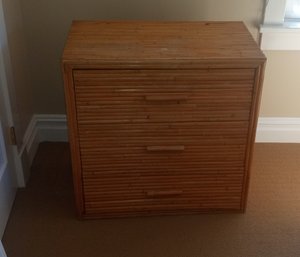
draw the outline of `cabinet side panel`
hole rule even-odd
[[[68,65],[63,65],[64,83],[65,96],[67,113],[68,124],[69,138],[72,163],[73,180],[74,190],[76,205],[77,212],[80,217],[82,217],[84,213],[84,207],[82,187],[82,175],[81,164],[80,151],[78,139],[77,117],[76,112],[75,94],[74,92],[72,67]]]
[[[252,161],[253,151],[255,140],[257,126],[259,111],[262,89],[264,75],[265,67],[265,62],[257,68],[254,81],[254,84],[252,100],[252,104],[249,123],[248,137],[247,142],[247,146],[245,158],[245,163],[244,186],[242,194],[241,210],[245,212],[247,202],[250,173],[251,165]]]

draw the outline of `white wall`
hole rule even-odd
[[[261,110],[261,116],[268,117],[300,117],[300,51],[266,51],[267,63],[262,97]]]

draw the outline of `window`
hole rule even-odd
[[[263,23],[260,28],[260,32],[262,33],[261,42],[261,48],[264,50],[300,50],[300,0],[266,0],[265,13],[264,19]]]
[[[286,2],[285,17],[285,21],[300,21],[300,0],[287,0]]]

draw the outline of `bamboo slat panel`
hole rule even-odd
[[[186,175],[184,176],[170,175],[164,178],[158,177],[145,177],[129,176],[124,179],[113,181],[106,177],[99,176],[101,181],[97,182],[104,186],[98,187],[92,184],[85,185],[85,201],[87,214],[95,209],[101,214],[108,211],[115,216],[121,211],[130,213],[132,211],[151,210],[164,211],[170,209],[174,211],[182,209],[186,211],[190,209],[200,211],[206,208],[222,209],[223,208],[240,209],[242,188],[243,174],[227,175],[226,177],[219,174],[212,176],[211,174],[194,177]],[[90,179],[94,181],[95,177]]]
[[[164,198],[171,198],[182,204],[187,201],[196,201],[184,209],[194,209],[196,205],[208,206],[214,201],[213,207],[217,209],[226,202],[233,209],[240,209],[244,172],[244,161],[248,130],[248,122],[250,110],[254,74],[252,70],[241,69],[240,72],[229,70],[211,70],[209,75],[204,70],[187,72],[190,77],[188,82],[186,71],[89,71],[78,71],[74,72],[78,123],[78,132],[80,145],[83,183],[86,215],[96,207],[98,214],[111,210],[111,215],[117,215],[121,205],[128,201],[144,206],[148,204],[158,206],[161,192]],[[218,82],[223,74],[228,77],[228,81]],[[149,201],[149,195],[156,195],[156,201]],[[167,195],[173,191],[183,193]],[[139,115],[144,115],[145,119],[139,119]],[[157,210],[165,210],[161,205]],[[174,210],[179,206],[173,203]],[[120,209],[126,212],[126,206]],[[139,202],[142,198],[146,202]],[[132,208],[127,209],[128,214]],[[89,112],[94,108],[95,112]],[[187,122],[190,120],[198,122]]]
[[[102,70],[78,70],[74,71],[77,111],[78,118],[80,123],[100,123],[149,122],[219,120],[248,120],[249,118],[253,89],[254,69],[211,69],[207,70],[116,70],[112,71]]]

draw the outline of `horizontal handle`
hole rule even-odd
[[[158,198],[160,197],[164,197],[177,196],[182,194],[184,192],[181,190],[149,190],[151,191],[147,191],[146,194],[149,197],[154,197],[152,198],[156,197]]]
[[[147,146],[147,151],[152,152],[169,151],[174,152],[183,151],[185,148],[185,146],[181,145],[178,145],[174,146]]]
[[[145,100],[148,101],[160,102],[167,101],[185,101],[189,98],[188,97],[187,95],[157,95],[153,96],[145,96]]]

